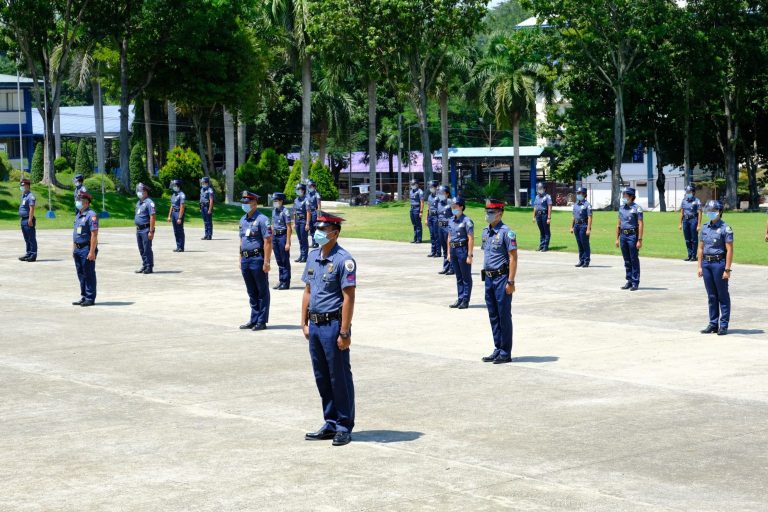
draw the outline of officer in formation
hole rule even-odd
[[[274,192],[273,197],[272,224],[273,236],[273,241],[272,245],[276,262],[279,269],[279,283],[272,289],[281,290],[286,290],[290,288],[291,275],[290,254],[292,228],[291,223],[291,212],[284,206],[286,198],[285,194],[280,192]]]
[[[317,189],[316,183],[312,180],[308,180],[307,185],[307,207],[309,212],[308,217],[308,226],[307,230],[312,241],[312,248],[317,248],[318,246],[314,240],[314,236],[316,229],[317,213],[321,208],[321,197]]]
[[[622,289],[635,291],[639,288],[640,272],[639,252],[642,247],[643,233],[644,229],[643,210],[639,205],[635,204],[635,188],[628,187],[623,190],[618,216],[616,246],[620,247],[624,261],[626,282]]]
[[[98,251],[98,231],[99,227],[97,214],[90,207],[92,197],[86,192],[80,191],[75,204],[78,211],[74,219],[73,234],[73,257],[80,286],[80,300],[71,304],[75,306],[87,307],[95,305],[97,283],[96,278],[95,268]]]
[[[731,306],[729,291],[729,282],[733,257],[733,229],[722,220],[723,206],[721,202],[715,200],[711,200],[706,203],[705,210],[708,222],[701,227],[701,241],[698,248],[698,277],[703,278],[708,298],[709,322],[706,328],[700,332],[707,334],[714,333],[721,335],[727,335]]]
[[[272,230],[269,218],[258,211],[258,195],[244,190],[241,199],[241,206],[245,214],[241,217],[239,225],[240,247],[240,268],[248,292],[251,313],[249,321],[239,327],[242,329],[250,329],[255,331],[266,330],[269,319],[270,295],[268,280],[272,250]]]
[[[426,203],[427,209],[427,217],[425,223],[429,229],[431,250],[427,257],[440,257],[440,240],[438,220],[438,203],[439,199],[437,190],[438,184],[438,180],[433,180],[428,184],[430,185],[429,192]]]
[[[440,251],[438,254],[442,253],[443,261],[443,267],[439,274],[450,275],[455,275],[449,259],[449,249],[448,245],[449,229],[449,224],[453,216],[452,211],[452,199],[449,198],[450,190],[447,186],[443,185],[438,188],[439,199],[437,204],[438,214],[437,220],[438,224],[440,240]]]
[[[472,220],[464,215],[465,201],[463,197],[457,197],[451,206],[453,217],[449,224],[448,244],[450,248],[449,257],[454,272],[456,276],[458,297],[456,302],[450,305],[450,308],[467,309],[469,305],[473,281],[471,273],[474,245],[474,226]]]
[[[511,308],[512,296],[515,290],[514,281],[517,269],[517,242],[515,232],[503,223],[504,202],[496,199],[487,199],[485,210],[485,219],[488,225],[482,232],[482,246],[484,253],[484,264],[481,277],[485,285],[485,297],[495,348],[491,354],[482,358],[484,362],[499,364],[511,362],[511,354],[513,339],[513,329]]]
[[[210,184],[210,178],[206,176],[200,180],[200,208],[204,226],[204,235],[200,240],[211,240],[212,238],[213,223],[212,218],[214,203],[214,191]]]
[[[301,323],[304,336],[309,342],[309,349],[316,383],[321,399],[325,423],[319,430],[305,435],[306,440],[324,440],[333,439],[333,446],[341,446],[350,443],[355,417],[354,388],[350,362],[351,329],[355,298],[356,276],[356,263],[352,256],[337,243],[344,219],[330,213],[320,212],[317,219],[317,230],[314,237],[320,248],[311,252],[302,279],[305,285],[301,309]]]
[[[20,225],[25,245],[25,254],[18,259],[22,261],[32,262],[36,261],[37,255],[36,224],[35,214],[36,204],[36,199],[34,195],[30,190],[31,181],[25,178],[20,180],[21,201],[18,212],[20,217]]]
[[[544,252],[548,251],[551,236],[551,232],[550,228],[553,203],[551,196],[545,192],[545,188],[543,183],[537,183],[536,188],[537,195],[534,197],[533,208],[533,217],[532,221],[537,224],[540,232],[540,242],[538,251]]]
[[[136,192],[138,199],[134,220],[136,227],[136,235],[137,243],[142,262],[142,267],[136,270],[135,273],[146,274],[152,274],[154,265],[152,242],[154,237],[156,216],[155,204],[149,197],[149,187],[140,182],[136,188]]]
[[[307,188],[305,184],[299,183],[295,187],[296,197],[294,200],[293,210],[294,222],[297,236],[299,243],[300,251],[299,258],[294,262],[306,262],[309,248],[308,236],[310,224],[311,214],[306,193]]]
[[[579,262],[574,266],[586,268],[589,267],[591,255],[590,246],[590,237],[592,225],[593,214],[591,205],[586,199],[587,188],[583,187],[577,188],[576,201],[573,206],[573,215],[571,231],[575,236],[578,248]]]
[[[418,181],[414,179],[410,183],[410,190],[409,194],[410,202],[410,218],[413,226],[414,236],[411,243],[422,243],[422,224],[421,226],[422,213],[424,205],[424,192],[419,187]]]
[[[171,202],[168,217],[168,221],[172,223],[176,245],[174,252],[184,252],[185,240],[184,224],[186,204],[186,195],[181,189],[181,180],[171,180],[170,187],[172,191]]]
[[[685,196],[680,205],[680,219],[679,230],[683,230],[687,251],[687,257],[684,261],[696,261],[697,257],[698,243],[698,230],[702,219],[701,202],[695,195],[695,186],[689,184],[685,189]]]
[[[79,173],[74,176],[73,180],[74,188],[74,192],[73,196],[76,202],[79,194],[88,191],[84,185],[84,178],[83,174]],[[80,211],[76,207],[75,215]]]

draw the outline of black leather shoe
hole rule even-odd
[[[627,282],[624,286],[621,287],[621,289],[626,290],[630,289],[632,287],[631,283]]]
[[[245,330],[248,329],[252,329],[256,324],[256,322],[249,322],[245,324],[239,326],[239,329]]]
[[[256,323],[252,328],[253,331],[258,331],[265,330],[267,329],[267,325],[263,323]]]
[[[445,275],[455,275],[455,272],[451,270],[450,270],[446,272]]]
[[[144,274],[151,274],[153,273],[153,269],[152,268],[148,268],[143,271]]]
[[[511,357],[509,356],[507,357],[497,357],[493,362],[493,364],[502,364],[511,363],[512,361]]]
[[[349,444],[351,441],[351,434],[348,432],[337,432],[333,439],[332,444],[334,446],[343,446]]]
[[[24,261],[29,262],[35,262],[36,260],[36,256],[32,256],[30,257],[29,257]]]
[[[684,261],[689,262],[687,261],[691,261],[691,259],[692,258],[688,257],[687,258],[682,261]]]
[[[290,284],[288,283],[283,283],[279,289],[280,290],[289,290],[290,288]]]
[[[493,353],[488,356],[486,356],[482,357],[482,361],[485,362],[493,362],[498,356],[498,351],[494,351]]]
[[[583,262],[579,262],[579,263],[574,266],[578,268],[580,267],[583,267],[584,265],[584,263]]]
[[[134,272],[138,274],[143,274],[145,270],[145,268],[141,268],[134,271]]]
[[[636,285],[634,285],[629,288],[630,291],[636,291],[638,290],[638,286]]]
[[[21,261],[27,261],[29,257],[28,255],[25,255],[18,258]]]
[[[295,262],[302,262],[301,258],[298,258],[293,261]]]
[[[94,301],[90,300],[84,300],[81,305],[81,307],[89,307],[94,305],[95,303]]]
[[[699,332],[703,334],[718,333],[718,327],[719,326],[710,324],[705,328]]]
[[[589,262],[585,263],[581,266],[584,268],[588,268],[589,266]]]
[[[544,248],[540,251],[543,252],[548,252],[549,249],[548,248]]]
[[[456,302],[450,305],[449,304],[449,308],[459,308],[462,303],[461,301],[457,300]]]
[[[413,244],[418,243],[414,240],[409,243]]]
[[[173,249],[173,252],[178,253],[176,252],[181,252],[180,249],[176,248],[177,249]]]
[[[279,283],[271,288],[274,290],[278,290],[281,289],[282,285],[283,284]]]
[[[727,335],[727,331],[728,331],[727,327],[720,327],[717,333],[718,336],[722,336]]]
[[[84,298],[81,298],[79,301],[73,302],[72,303],[73,306],[78,306],[82,305],[85,300]]]
[[[443,271],[439,271],[438,274],[445,275],[449,272],[446,270],[441,270]]]
[[[325,440],[334,439],[336,432],[333,430],[328,429],[324,427],[319,430],[315,432],[305,434],[305,440],[312,440],[310,441],[319,440]]]
[[[458,309],[468,309],[468,303],[467,301],[463,301],[457,308]]]

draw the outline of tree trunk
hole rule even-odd
[[[226,203],[233,203],[233,198],[235,163],[235,132],[234,119],[231,113],[224,107],[223,115],[225,138],[225,187]]]
[[[623,89],[620,84],[614,89],[615,97],[614,134],[614,160],[611,175],[611,206],[614,210],[618,210],[621,193],[621,180],[622,182],[621,170],[623,155],[625,147],[625,127],[623,97]]]
[[[302,64],[302,128],[301,163],[301,175],[302,181],[307,181],[309,174],[311,156],[310,152],[311,136],[311,59],[309,55],[305,55]]]
[[[725,196],[726,208],[735,209],[739,208],[737,190],[738,164],[737,157],[737,147],[739,135],[739,129],[738,124],[735,118],[735,113],[733,107],[734,99],[731,92],[726,92],[724,95],[724,108],[727,130],[726,134],[725,155],[725,169],[726,187]]]
[[[424,182],[427,183],[433,179],[433,173],[429,134],[427,119],[427,95],[423,87],[419,87],[417,93],[416,109],[418,120],[421,141],[424,178]],[[447,164],[443,164],[443,177],[448,174]]]
[[[143,101],[143,110],[145,130],[146,150],[146,159],[147,171],[150,177],[154,175],[154,152],[152,136],[151,113],[151,107],[149,99],[145,97]]]
[[[329,133],[329,129],[328,120],[324,118],[320,121],[318,141],[319,149],[319,155],[318,160],[324,165],[327,157],[327,144]]]
[[[690,156],[690,89],[688,81],[686,80],[684,124],[684,138],[683,145],[684,161],[685,181],[686,185],[691,185],[693,181]]]
[[[515,206],[518,207],[522,206],[520,197],[521,179],[520,146],[519,130],[520,126],[520,115],[516,113],[513,117],[513,144],[514,148],[513,161],[513,181]]]
[[[167,103],[168,127],[168,140],[169,146],[168,151],[171,152],[176,147],[177,141],[177,131],[176,108],[176,103],[169,101]]]
[[[202,121],[199,109],[195,108],[193,111],[192,116],[193,124],[195,129],[198,146],[198,151],[205,175],[207,176],[210,174],[210,170],[208,166],[208,161],[202,135]]]
[[[759,210],[759,197],[757,180],[758,158],[758,145],[756,132],[757,128],[754,124],[753,127],[753,131],[754,137],[752,143],[752,155],[747,162],[747,167],[749,194],[749,209],[755,211]]]
[[[61,157],[61,127],[60,108],[56,109],[56,113],[54,117],[54,138],[55,154],[55,158]]]
[[[242,112],[238,115],[237,136],[237,145],[238,155],[237,164],[238,166],[242,165],[246,162],[247,156],[247,135],[246,124],[243,118]]]
[[[207,117],[206,128],[206,149],[208,161],[208,167],[211,172],[215,171],[215,165],[213,151],[212,138],[211,123],[211,119],[213,115],[212,108]]]
[[[449,170],[450,172],[449,157],[449,137],[448,114],[448,93],[446,90],[442,90],[439,95],[439,105],[441,124],[441,144],[442,148],[441,163],[443,170],[441,182],[442,185],[448,185],[450,181]]]
[[[123,188],[125,192],[129,191],[130,187],[129,156],[129,107],[128,74],[127,49],[128,45],[127,36],[125,36],[121,39],[120,48],[120,151],[119,158]]]
[[[376,154],[376,105],[377,99],[376,92],[376,80],[370,80],[368,83],[368,146],[369,168],[369,180],[370,184],[369,191],[369,205],[374,205],[376,198],[376,165],[377,161]]]
[[[654,149],[656,156],[657,177],[656,182],[656,187],[659,193],[659,204],[660,212],[666,212],[666,203],[665,192],[666,178],[663,169],[663,160],[657,133],[654,130],[654,138],[655,140]],[[651,183],[648,183],[649,196],[652,192]]]
[[[92,89],[92,93],[94,100],[94,115],[96,127],[96,144],[97,166],[100,173],[105,173],[105,149],[104,130],[103,107],[103,102],[99,80],[97,78],[91,82]]]

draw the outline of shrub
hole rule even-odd
[[[137,143],[132,148],[129,159],[130,186],[133,191],[138,183],[149,183],[150,179],[144,163],[144,154],[145,150],[143,144]]]
[[[310,169],[310,173],[309,177],[317,183],[317,189],[320,194],[322,200],[334,201],[338,199],[339,193],[334,181],[333,176],[329,168],[318,161],[314,161]]]
[[[295,188],[301,181],[301,162],[298,160],[294,162],[292,167],[284,189],[284,192],[288,201],[292,201],[296,198]]]
[[[74,187],[73,181],[74,179],[74,174],[71,168],[66,168],[64,171],[56,173],[56,177],[57,181],[63,188],[72,190]]]
[[[199,179],[203,177],[202,160],[195,152],[188,148],[175,147],[172,151],[168,153],[166,164],[159,170],[159,180],[162,184],[163,189],[167,190],[171,180],[178,179],[182,181],[182,189],[190,199],[199,197]],[[155,196],[159,197],[159,193]]]
[[[102,174],[97,174],[85,179],[84,183],[89,192],[92,196],[100,192],[102,184]],[[115,184],[111,177],[105,175],[103,176],[104,182],[104,188],[105,192],[115,192],[116,190]],[[94,199],[95,202],[95,196]]]
[[[267,195],[284,189],[289,176],[287,159],[272,149],[266,149],[261,154],[257,164],[253,156],[237,169],[235,175],[237,183],[235,187],[235,194],[239,194],[244,189],[254,192],[266,199]]]
[[[215,194],[214,201],[224,202],[225,192],[225,183],[217,178],[210,177],[210,185],[213,189]],[[200,189],[198,185],[195,190],[195,199],[199,199],[199,191]],[[239,199],[239,196],[233,196],[234,199]]]
[[[42,142],[38,142],[35,147],[31,165],[30,179],[32,183],[38,183],[42,181],[44,176],[44,151]]]
[[[0,152],[0,181],[6,181],[9,177],[13,168],[6,152]]]
[[[18,184],[20,182],[22,175],[22,171],[17,169],[12,169],[9,173],[9,180],[10,182]]]
[[[86,179],[93,175],[94,163],[92,148],[89,142],[82,138],[79,142],[77,149],[77,153],[75,167],[75,173],[82,173]]]
[[[462,192],[464,198],[467,199],[482,201],[489,197],[502,199],[505,198],[508,192],[508,187],[499,180],[493,179],[487,184],[482,186],[475,182],[471,181],[466,183]]]
[[[65,157],[61,156],[54,160],[54,169],[57,174],[62,173],[71,173],[72,171],[71,167],[68,161]]]

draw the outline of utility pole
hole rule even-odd
[[[402,116],[400,113],[398,116],[398,157],[397,163],[398,167],[397,188],[397,199],[402,201],[402,193],[403,189],[402,184],[402,170],[401,166],[402,152]]]

